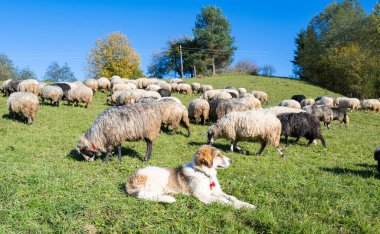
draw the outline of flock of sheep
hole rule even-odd
[[[161,79],[151,78],[140,78],[133,80],[113,76],[112,78],[89,79],[83,82],[64,82],[49,84],[30,79],[22,81],[8,80],[3,82],[0,91],[9,97],[7,103],[10,115],[16,117],[17,114],[27,118],[27,122],[31,124],[34,120],[40,105],[39,96],[42,104],[47,100],[58,107],[61,100],[66,100],[68,104],[75,104],[84,103],[86,107],[91,103],[94,93],[101,90],[111,92],[107,100],[108,105],[115,105],[105,110],[99,115],[91,126],[80,138],[76,146],[86,160],[91,161],[105,152],[107,163],[111,151],[117,146],[119,159],[121,161],[121,153],[120,146],[125,141],[144,140],[147,144],[145,160],[149,160],[152,150],[152,144],[162,131],[171,127],[174,134],[181,125],[187,129],[187,136],[190,137],[190,122],[203,124],[212,123],[207,132],[207,140],[210,145],[218,138],[224,138],[231,141],[230,151],[238,150],[243,153],[248,152],[237,145],[239,141],[248,140],[254,140],[260,142],[261,146],[256,154],[260,155],[267,145],[271,145],[277,148],[281,156],[285,155],[280,143],[280,137],[284,136],[288,147],[288,137],[295,137],[297,142],[302,136],[308,140],[308,145],[318,138],[326,148],[326,143],[323,137],[320,122],[321,120],[328,129],[331,122],[335,119],[348,125],[349,119],[346,110],[371,110],[380,113],[380,99],[372,99],[360,100],[355,98],[320,96],[315,99],[307,98],[303,95],[295,95],[288,100],[284,100],[274,107],[261,108],[263,104],[268,104],[268,95],[262,91],[247,92],[246,88],[236,88],[228,86],[221,89],[215,89],[210,85],[202,85],[198,83],[186,84],[180,79],[173,79],[168,82]],[[171,96],[172,92],[188,94],[196,93],[201,96],[191,101],[188,107],[184,106],[179,99]],[[375,154],[375,159],[379,160],[379,156]]]

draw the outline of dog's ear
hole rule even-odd
[[[204,165],[210,168],[213,166],[213,162],[212,147],[208,145],[202,145],[198,150],[196,154],[195,163],[198,166]]]

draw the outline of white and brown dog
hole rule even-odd
[[[219,150],[208,145],[202,145],[195,154],[192,161],[181,167],[175,168],[148,167],[137,170],[137,173],[132,175],[126,184],[126,192],[130,195],[136,196],[138,198],[160,202],[171,203],[177,201],[174,197],[169,195],[182,193],[187,195],[191,194],[198,198],[202,202],[206,204],[217,202],[232,205],[236,208],[250,208],[254,210],[255,206],[245,202],[240,201],[236,198],[223,192],[218,181],[216,168],[227,168],[231,163],[230,159],[222,155]]]

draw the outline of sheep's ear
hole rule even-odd
[[[204,145],[200,147],[196,154],[195,163],[198,166],[204,165],[210,168],[213,166],[213,160],[212,151],[212,147],[208,145]]]

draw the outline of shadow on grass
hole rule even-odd
[[[130,148],[122,147],[121,148],[121,152],[122,158],[125,158],[126,156],[132,158],[137,158],[142,161],[143,161],[144,157],[136,151]],[[82,155],[76,149],[72,149],[68,155],[67,156],[77,161],[85,161]],[[110,155],[110,159],[114,158],[115,156],[117,159],[117,151],[115,147],[115,149],[116,151],[112,151],[114,152]],[[102,155],[100,158],[103,160],[105,160],[105,154],[102,154]]]
[[[4,119],[12,120],[14,121],[18,121],[18,122],[26,124],[27,122],[27,118],[24,117],[17,114],[16,115],[15,114],[16,118],[12,118],[14,117],[10,114],[5,114],[1,117]]]
[[[230,149],[230,145],[228,144],[223,144],[215,143],[211,145],[216,148],[225,152],[231,152]],[[250,156],[255,155],[254,152],[251,152],[247,150],[243,149],[244,150],[240,152],[236,149],[234,149],[234,152],[240,154]],[[200,147],[200,146],[208,143],[204,142],[206,143],[198,142],[194,142],[192,141],[187,143],[189,144],[187,145],[196,146]]]
[[[361,163],[357,164],[354,165],[367,168],[377,168],[377,165],[373,164]]]
[[[367,178],[374,177],[378,179],[380,179],[380,175],[376,172],[372,170],[367,170],[361,169],[363,170],[357,170],[345,168],[337,167],[332,168],[320,167],[319,169],[323,171],[324,171],[338,175],[342,175],[351,174],[356,176],[360,176],[364,178]]]

